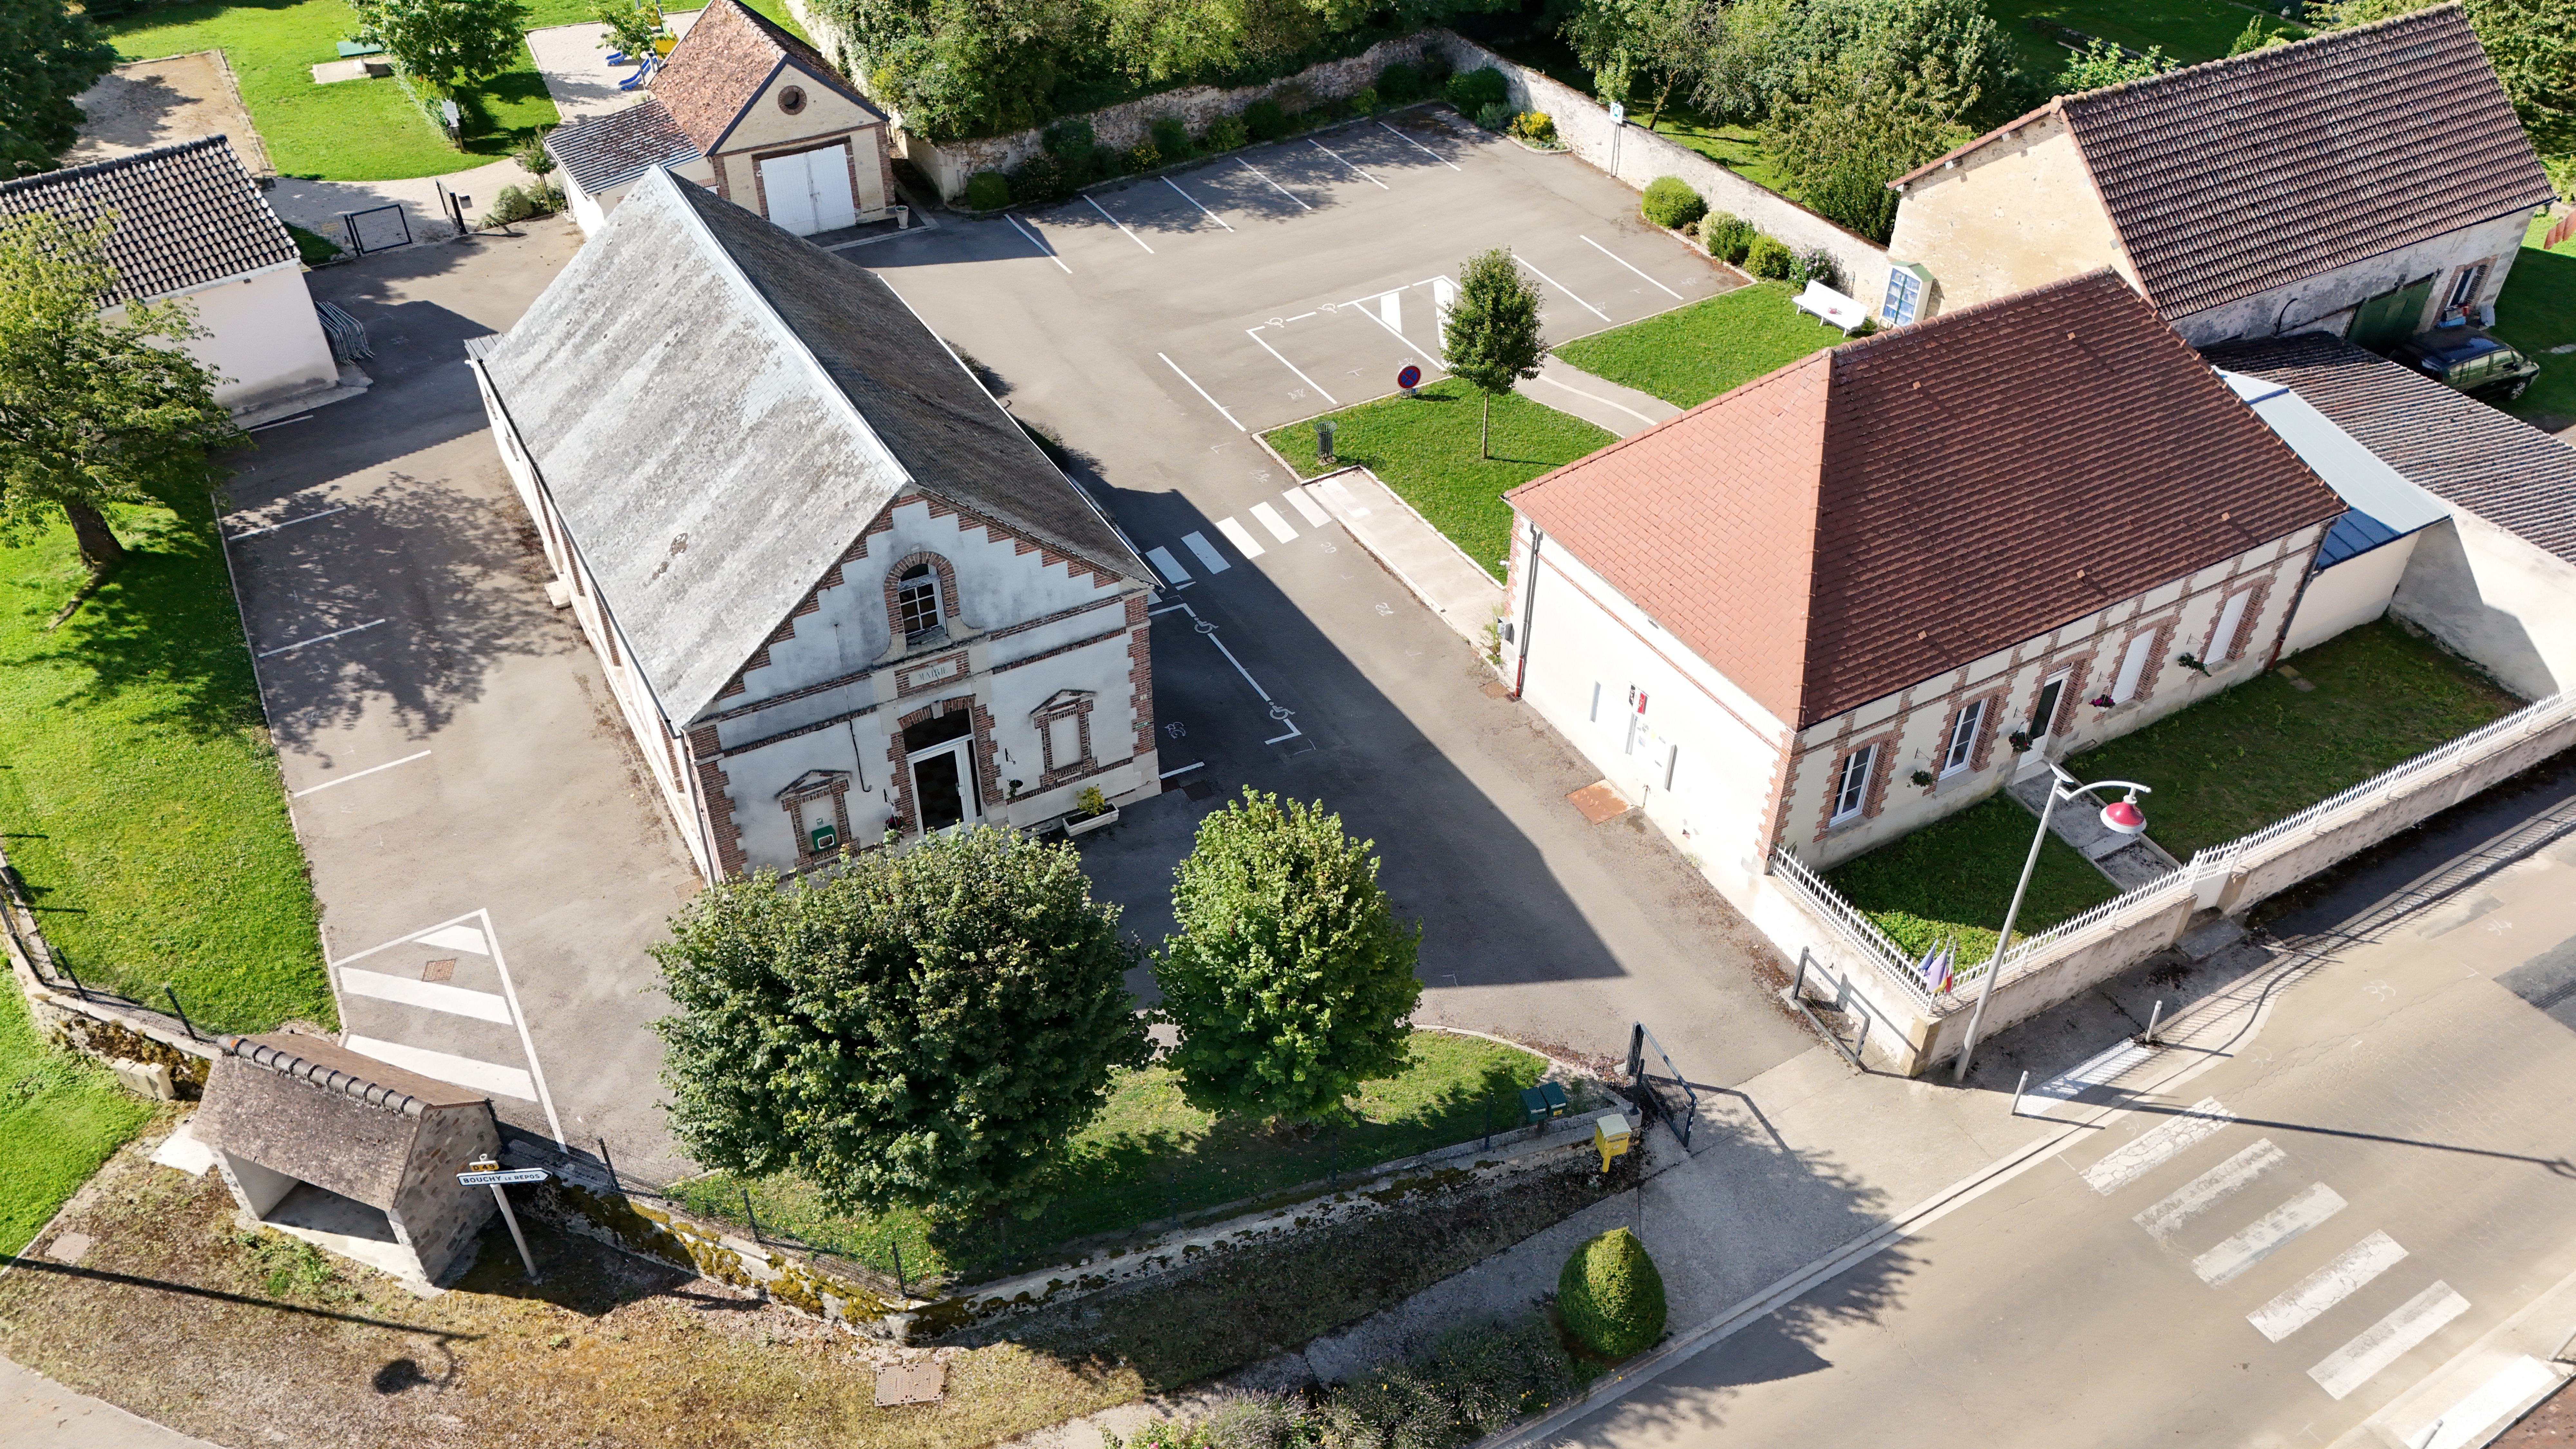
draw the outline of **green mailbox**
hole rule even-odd
[[[1561,1085],[1551,1080],[1534,1087],[1522,1090],[1520,1094],[1526,1124],[1535,1124],[1564,1115],[1570,1110],[1570,1103]]]

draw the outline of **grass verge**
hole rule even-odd
[[[2070,54],[2067,48],[2029,25],[2033,18],[2113,41],[2137,51],[2160,46],[2167,56],[2185,65],[2224,57],[2251,20],[2263,18],[2272,33],[2303,39],[2309,32],[2274,15],[2274,7],[2260,9],[2226,0],[1986,0],[1986,8],[2006,33],[2030,75],[2051,87]]]
[[[2555,250],[2543,250],[2538,244],[2552,222],[2535,218],[2497,302],[2493,332],[2539,362],[2543,370],[2522,397],[2505,406],[2507,411],[2528,421],[2552,420],[2562,427],[2576,417],[2576,353],[2551,355],[2550,348],[2576,343],[2576,237],[2562,243]]]
[[[85,981],[159,1006],[164,983],[174,985],[201,1029],[257,1031],[295,1017],[329,1027],[337,1020],[321,959],[313,897],[287,811],[232,593],[204,501],[179,514],[163,508],[116,509],[116,524],[130,551],[116,573],[57,629],[45,627],[85,578],[67,528],[52,528],[0,553],[0,820],[49,942]]]
[[[43,1040],[15,984],[0,983],[0,1256],[17,1254],[69,1196],[152,1115],[152,1106],[122,1090],[111,1072]]]
[[[1759,282],[1557,347],[1561,359],[1587,372],[1688,408],[1841,340],[1841,334],[1791,306],[1792,290],[1783,282]]]
[[[763,1232],[792,1235],[810,1246],[892,1272],[896,1247],[911,1278],[991,1273],[1065,1243],[1131,1230],[1148,1222],[1244,1199],[1454,1143],[1519,1123],[1518,1091],[1537,1082],[1545,1063],[1526,1052],[1474,1038],[1427,1031],[1413,1033],[1409,1068],[1395,1078],[1369,1083],[1354,1103],[1358,1124],[1300,1139],[1274,1134],[1260,1124],[1218,1120],[1183,1101],[1177,1073],[1158,1067],[1122,1074],[1102,1116],[1076,1136],[1053,1203],[1039,1218],[1007,1227],[932,1225],[915,1212],[843,1216],[826,1211],[810,1186],[787,1178],[749,1181],[718,1172],[675,1186],[671,1192],[696,1211],[741,1224],[746,1186]]]
[[[1454,377],[1421,388],[1417,397],[1392,396],[1335,412],[1337,465],[1362,464],[1495,577],[1502,578],[1512,519],[1502,493],[1615,441],[1614,435],[1585,421],[1539,404],[1516,392],[1493,399],[1491,458],[1479,457],[1480,393]],[[1312,423],[1289,424],[1264,436],[1301,476],[1311,478],[1331,469],[1319,464]]]
[[[1826,877],[1832,885],[1912,956],[1919,958],[1944,938],[1956,938],[1961,970],[1990,956],[2037,827],[2036,818],[2011,799],[1999,794],[1837,867]],[[2052,836],[2044,846],[2017,924],[2016,939],[2044,929],[2117,895],[2117,889],[2077,852]]]

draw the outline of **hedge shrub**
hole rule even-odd
[[[1374,88],[1363,87],[1349,96],[1347,102],[1353,114],[1364,115],[1377,111],[1381,105],[1381,97]]]
[[[1749,245],[1743,267],[1754,276],[1776,280],[1788,280],[1795,266],[1795,257],[1786,245],[1767,235],[1757,233]]]
[[[1840,280],[1834,259],[1828,251],[1820,247],[1794,253],[1789,281],[1802,287],[1809,281],[1820,282],[1829,287],[1840,287]]]
[[[1396,62],[1383,67],[1377,78],[1375,89],[1390,105],[1399,105],[1421,98],[1425,85],[1421,71],[1409,63]]]
[[[1559,1276],[1557,1307],[1570,1333],[1594,1351],[1612,1358],[1624,1358],[1654,1344],[1664,1333],[1667,1309],[1662,1278],[1642,1244],[1627,1228],[1616,1228],[1585,1241],[1569,1256]]]
[[[1552,148],[1559,145],[1554,122],[1547,113],[1532,111],[1522,113],[1514,118],[1511,127],[1512,133],[1532,145]]]
[[[1213,152],[1227,151],[1239,148],[1248,142],[1249,134],[1245,121],[1240,116],[1228,115],[1219,117],[1210,123],[1202,139],[1203,148]]]
[[[1675,176],[1661,176],[1649,184],[1641,198],[1641,211],[1645,219],[1660,227],[1682,228],[1697,220],[1707,212],[1706,202],[1687,184]]]
[[[1251,138],[1258,141],[1273,141],[1288,135],[1292,127],[1288,114],[1277,102],[1265,99],[1251,104],[1242,114],[1242,120]]]
[[[1732,265],[1742,265],[1753,240],[1758,234],[1751,224],[1729,213],[1712,212],[1703,217],[1699,225],[1700,237],[1710,256]]]
[[[1499,133],[1510,129],[1515,114],[1507,102],[1495,102],[1484,106],[1474,114],[1473,118],[1479,126],[1486,130]]]
[[[1177,117],[1163,117],[1152,121],[1150,128],[1150,138],[1154,147],[1166,161],[1185,159],[1193,150],[1185,123]]]
[[[1048,127],[1042,135],[1042,143],[1047,154],[1065,162],[1079,162],[1089,157],[1095,145],[1095,133],[1088,121],[1078,118],[1068,118]]]
[[[1448,101],[1464,116],[1479,116],[1487,106],[1507,104],[1508,85],[1498,69],[1488,66],[1450,78],[1445,89]]]
[[[1144,141],[1137,144],[1121,155],[1122,170],[1127,174],[1144,174],[1157,169],[1165,163],[1165,158],[1153,141]]]
[[[1020,205],[1045,205],[1062,199],[1080,184],[1080,174],[1074,167],[1050,154],[1040,153],[1006,175],[1008,195]]]
[[[993,210],[1007,207],[1012,201],[1012,192],[1008,179],[1000,172],[987,170],[975,173],[969,179],[963,194],[965,207],[975,210]]]
[[[1212,1449],[1311,1449],[1319,1444],[1357,1449],[1457,1449],[1566,1401],[1578,1390],[1572,1362],[1545,1322],[1533,1316],[1518,1321],[1464,1325],[1443,1335],[1424,1352],[1322,1390],[1317,1403],[1263,1392],[1229,1394],[1193,1430],[1201,1439],[1172,1439],[1171,1444],[1206,1444]]]

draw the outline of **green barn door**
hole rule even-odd
[[[2384,354],[2412,336],[2430,295],[2434,279],[2427,277],[2421,281],[2371,299],[2358,308],[2347,339],[2358,347]]]

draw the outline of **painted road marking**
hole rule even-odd
[[[1167,584],[1176,586],[1189,581],[1192,576],[1166,548],[1157,546],[1146,550],[1146,557]]]
[[[2169,1244],[2185,1223],[2254,1181],[2260,1175],[2287,1160],[2285,1154],[2267,1139],[2262,1138],[2134,1217],[2134,1221],[2160,1242]]]
[[[292,793],[290,798],[300,798],[333,786],[370,775],[427,757],[432,751],[424,750],[396,760],[324,781],[319,784]]]
[[[386,623],[386,619],[380,618],[364,624],[342,629],[261,652],[258,658],[266,658],[300,649],[363,631]]]
[[[1462,169],[1385,122],[1381,121],[1376,123],[1413,147],[1453,170]]]
[[[1070,276],[1072,270],[1040,237],[1016,217],[1006,215],[1005,219],[1047,259],[1054,263],[1062,271]]]
[[[1629,263],[1619,256],[1588,236],[1580,236],[1584,241],[1621,266],[1678,300],[1682,300],[1682,295]]]
[[[2227,1283],[2290,1242],[2332,1217],[2348,1204],[2331,1188],[2317,1182],[2198,1258],[2192,1263],[2196,1274],[2213,1287]]]
[[[2376,1231],[2291,1288],[2248,1315],[2248,1321],[2269,1340],[2276,1343],[2289,1336],[2405,1258],[2406,1251],[2383,1231]]]
[[[1294,541],[1298,534],[1271,505],[1265,502],[1253,505],[1248,511],[1258,521],[1281,543]]]
[[[1289,502],[1311,527],[1320,527],[1330,522],[1330,515],[1310,497],[1303,487],[1287,490],[1281,496]]]
[[[2506,1366],[2479,1388],[2445,1410],[2438,1420],[2439,1427],[2421,1449],[2467,1449],[2468,1445],[2485,1443],[2501,1420],[2532,1403],[2561,1381],[2559,1374],[2548,1365],[2526,1354]]]
[[[226,535],[226,541],[234,541],[259,535],[346,511],[348,505],[341,505],[276,523],[248,529]]]
[[[484,932],[472,926],[457,924],[437,929],[414,938],[418,943],[437,949],[454,949],[487,956],[491,954],[489,939]]]
[[[1401,336],[1402,330],[1401,304],[1403,288],[1388,292],[1378,299],[1379,307],[1377,314],[1387,327]]]
[[[2025,1100],[2039,1100],[2042,1104],[2035,1109],[2025,1107],[2022,1116],[2045,1119],[2057,1105],[2075,1100],[2083,1091],[2111,1081],[2151,1053],[2149,1048],[2124,1040],[2033,1088],[2026,1094]]]
[[[479,1091],[536,1103],[538,1099],[532,1077],[525,1071],[469,1058],[352,1034],[344,1043],[350,1051],[441,1081]]]
[[[2339,1401],[2467,1310],[2470,1303],[2445,1283],[2437,1281],[2311,1368],[2308,1374],[2334,1399]]]
[[[1523,257],[1515,255],[1514,259],[1521,265],[1526,267],[1543,282],[1553,287],[1607,323],[1611,320],[1608,315],[1553,279]]]
[[[1358,499],[1339,477],[1328,477],[1311,486],[1321,490],[1327,503],[1344,518],[1357,518],[1369,516],[1371,510]]]
[[[2189,1109],[2106,1155],[2082,1173],[2085,1181],[2100,1195],[2107,1195],[2125,1186],[2231,1122],[2235,1117],[2214,1098],[2204,1098]]]
[[[1205,401],[1240,431],[1249,431],[1224,406],[1220,404],[1165,354],[1158,352],[1157,356],[1164,360],[1169,367]]]
[[[1310,138],[1308,143],[1381,189],[1390,189],[1384,183],[1321,143]]]
[[[1164,183],[1212,220],[1231,233],[1235,230],[1223,218],[1199,201],[1167,176]]]
[[[1236,518],[1230,517],[1216,521],[1216,528],[1228,538],[1247,559],[1259,557],[1265,552],[1264,548]]]
[[[1252,167],[1248,161],[1238,156],[1238,163],[1272,188],[1311,213],[1313,208],[1296,195],[1269,178],[1257,168]]]
[[[1247,335],[1307,385],[1324,398],[1326,402],[1338,406],[1338,400],[1289,361],[1259,335],[1261,327],[1247,329]]]
[[[1230,566],[1223,556],[1201,533],[1193,532],[1184,536],[1182,542],[1195,555],[1210,574],[1226,571]]]
[[[338,972],[342,989],[350,994],[505,1024],[511,1023],[506,1000],[497,993],[468,989],[343,966]]]
[[[1121,222],[1104,209],[1097,200],[1086,194],[1083,199],[1092,209],[1151,255],[1154,254],[1153,249]]]

